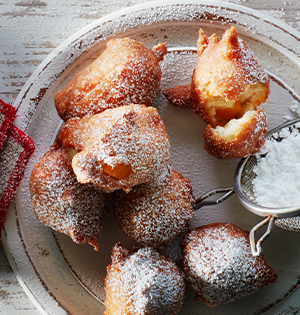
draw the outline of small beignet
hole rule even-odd
[[[183,303],[185,291],[185,286],[183,276],[180,270],[174,262],[168,257],[158,252],[154,249],[150,247],[141,248],[130,252],[121,245],[116,244],[112,252],[112,261],[107,270],[107,275],[104,282],[104,286],[106,294],[105,306],[106,308],[105,315],[163,315],[176,315],[180,310]]]
[[[257,111],[247,111],[242,118],[236,119],[231,119],[224,127],[218,126],[214,129],[208,124],[203,133],[205,150],[210,154],[220,159],[230,159],[241,158],[259,151],[259,150],[265,142],[264,136],[266,135],[268,131],[266,111],[264,109]]]
[[[93,246],[95,250],[98,250],[98,241],[101,231],[105,201],[104,195],[101,191],[97,191],[85,185],[78,183],[75,175],[72,169],[67,150],[57,145],[52,146],[34,166],[30,178],[29,185],[33,209],[40,222],[56,231],[69,235],[75,243],[82,244],[87,242]]]
[[[196,301],[202,301],[210,307],[231,302],[252,294],[263,287],[276,281],[277,275],[273,269],[266,263],[263,255],[255,258],[252,254],[250,246],[249,233],[242,230],[233,224],[227,223],[212,223],[192,230],[187,233],[181,243],[182,257],[185,275],[187,280],[192,288],[196,293]]]
[[[107,47],[97,59],[76,75],[67,86],[55,94],[55,106],[60,117],[65,121],[72,117],[82,117],[87,114],[92,115],[103,111],[108,108],[114,108],[120,106],[131,104],[143,104],[148,106],[152,104],[160,87],[161,79],[161,70],[158,62],[162,60],[167,51],[165,44],[160,44],[151,49],[146,48],[143,44],[129,38],[111,39],[107,44]]]
[[[172,88],[166,89],[162,91],[163,94],[171,105],[181,108],[189,108],[193,107],[191,95],[191,84],[185,86],[179,85]]]
[[[131,239],[143,246],[150,246],[160,248],[167,245],[177,236],[186,230],[189,221],[193,215],[192,204],[194,200],[190,181],[177,172],[172,169],[170,178],[165,182],[159,185],[150,186],[145,184],[134,187],[128,194],[120,190],[114,193],[113,202],[116,220],[121,230]]]
[[[163,123],[156,109],[142,105],[129,105],[111,109],[98,114],[81,118],[72,118],[66,122],[59,132],[57,139],[64,147],[70,148],[70,153],[72,157],[72,166],[79,182],[92,184],[105,192],[112,192],[118,189],[122,189],[129,192],[133,186],[140,184],[157,182],[168,177],[170,173],[170,148],[169,139]]]
[[[230,29],[226,30],[221,40],[214,33],[209,39],[201,28],[197,44],[197,50],[199,59],[198,64],[192,76],[191,94],[194,111],[208,124],[214,128],[219,125],[223,126],[230,120],[234,118],[240,118],[247,110],[256,110],[258,106],[266,101],[269,94],[269,78],[266,72],[254,54],[245,42],[236,33],[235,27],[231,27]]]

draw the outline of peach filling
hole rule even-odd
[[[131,165],[130,165],[123,163],[117,164],[112,166],[105,163],[103,165],[103,171],[107,174],[116,179],[120,180],[128,178],[132,172],[132,170]]]

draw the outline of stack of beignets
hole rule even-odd
[[[266,72],[259,62],[254,54],[244,41],[237,34],[234,26],[226,30],[221,40],[214,34],[209,39],[201,28],[197,44],[198,64],[192,75],[191,85],[186,87],[176,87],[163,92],[168,100],[178,106],[183,99],[192,103],[194,110],[208,125],[204,132],[205,149],[211,154],[218,158],[227,159],[240,158],[258,151],[264,142],[264,136],[267,132],[267,122],[265,110],[257,111],[257,107],[266,101],[269,94],[269,78]],[[191,100],[187,96],[190,87]],[[180,100],[179,95],[181,90],[183,94]]]
[[[146,48],[143,44],[129,38],[120,38],[111,40],[107,44],[107,49],[93,62],[76,75],[66,87],[56,93],[55,98],[55,106],[60,117],[65,121],[72,117],[81,117],[101,112],[107,109],[132,104],[143,104],[148,106],[152,104],[160,87],[161,79],[161,70],[158,62],[162,60],[167,51],[165,44],[159,44],[151,49]]]
[[[70,236],[74,242],[80,244],[88,242],[97,250],[98,248],[98,239],[100,235],[102,225],[104,205],[104,194],[78,182],[74,173],[69,159],[67,150],[56,144],[52,146],[34,166],[30,178],[29,185],[33,208],[38,219],[45,225],[59,232]]]
[[[112,253],[112,261],[107,270],[107,275],[104,284],[106,295],[105,305],[106,307],[105,315],[144,315],[148,314],[155,315],[176,315],[180,310],[183,304],[185,289],[184,279],[180,270],[174,262],[168,257],[161,254],[151,247],[140,248],[130,252],[120,244],[116,244]]]
[[[67,121],[61,129],[58,135],[57,139],[64,147],[68,148],[72,159],[72,166],[79,182],[82,183],[91,184],[105,192],[112,192],[118,189],[122,189],[127,192],[131,190],[133,186],[145,183],[149,184],[160,181],[169,176],[170,170],[170,150],[169,139],[163,123],[156,109],[154,108],[141,105],[129,105],[116,108],[108,109],[102,113],[81,118],[72,118]]]
[[[135,187],[127,194],[123,191],[117,191],[114,195],[113,201],[116,220],[121,230],[131,239],[143,246],[150,246],[158,248],[168,245],[174,238],[186,230],[189,221],[193,215],[192,204],[194,200],[190,181],[177,172],[172,169],[171,176],[162,183],[158,185],[149,185],[143,184]]]
[[[202,301],[211,307],[219,304],[232,302],[241,298],[252,294],[266,285],[276,282],[277,274],[265,261],[264,256],[254,257],[251,252],[249,237],[249,233],[245,232],[233,224],[227,223],[213,223],[193,229],[186,234],[181,244],[184,272],[187,280],[196,293],[196,301]]]
[[[96,60],[79,72],[67,86],[55,94],[55,104],[58,114],[65,122],[56,139],[56,144],[34,167],[31,178],[31,188],[33,205],[37,218],[43,223],[50,226],[55,230],[70,235],[75,242],[80,243],[88,241],[96,248],[100,229],[91,236],[86,235],[80,236],[80,225],[85,233],[84,224],[89,223],[91,228],[101,222],[103,216],[95,217],[94,209],[93,193],[102,197],[98,200],[101,211],[104,203],[103,194],[122,189],[129,193],[133,186],[145,183],[149,184],[156,183],[170,176],[170,150],[168,136],[156,109],[150,107],[160,87],[161,79],[161,71],[159,63],[167,52],[166,44],[159,44],[148,50],[142,43],[129,38],[120,38],[109,41],[105,50]],[[78,203],[85,200],[86,210],[82,211],[83,204]],[[45,209],[49,204],[54,206]],[[95,192],[91,187],[100,191]],[[94,220],[93,224],[88,222]]]

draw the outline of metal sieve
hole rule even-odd
[[[204,194],[195,201],[192,209],[197,210],[206,205],[213,205],[221,203],[234,193],[236,193],[240,202],[246,209],[259,216],[265,217],[266,218],[252,228],[249,235],[252,254],[255,256],[261,255],[262,251],[261,244],[270,234],[274,225],[283,229],[296,232],[300,232],[300,201],[298,206],[290,206],[278,208],[265,207],[257,203],[253,190],[252,180],[257,176],[253,170],[258,161],[257,159],[258,155],[248,155],[240,161],[237,167],[234,179],[234,187],[214,189]],[[274,137],[274,134],[278,134],[283,128],[287,128],[291,132],[296,127],[295,125],[300,122],[300,117],[290,121],[288,121],[269,131],[265,138],[270,139],[272,138],[277,141],[281,141],[283,139],[279,137]],[[268,224],[266,232],[261,236],[257,242],[255,240],[255,232],[266,224]],[[215,195],[216,194],[221,194],[221,197],[214,200],[207,200],[208,197]]]

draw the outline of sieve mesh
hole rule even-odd
[[[246,197],[247,198],[254,203],[256,203],[256,199],[254,195],[252,180],[257,176],[253,170],[256,164],[257,164],[257,160],[255,156],[253,155],[248,158],[247,162],[242,170],[240,185],[243,192]]]
[[[289,231],[296,232],[300,232],[300,217],[298,216],[294,217],[288,218],[282,218],[276,219],[274,224],[278,227]]]

